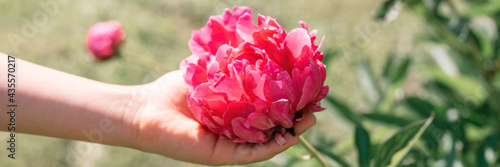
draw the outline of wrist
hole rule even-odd
[[[120,146],[128,147],[138,149],[141,147],[138,138],[139,134],[140,122],[139,116],[142,112],[145,105],[147,101],[147,93],[146,88],[142,85],[137,85],[135,86],[120,86],[122,90],[121,92],[123,97],[118,109],[120,113],[122,118],[119,126],[120,131],[117,135],[113,136],[121,143]]]

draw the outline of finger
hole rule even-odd
[[[285,145],[279,146],[275,140],[270,141],[265,144],[254,144],[252,148],[247,146],[243,147],[237,147],[236,153],[233,157],[234,162],[230,162],[230,164],[246,164],[265,160],[269,159],[282,152],[294,145],[298,144],[299,141],[298,136],[304,132],[316,123],[316,118],[312,112],[308,112],[304,114],[304,115],[301,121],[295,126],[295,130],[296,136],[291,135],[290,133],[286,133],[284,137],[286,141]]]
[[[300,135],[306,131],[307,129],[316,124],[316,118],[313,113],[314,112],[306,112],[303,116],[302,120],[298,122],[294,129],[296,134],[296,135]]]
[[[234,149],[236,149],[231,162],[228,164],[245,164],[257,162],[267,160],[284,151],[290,147],[294,145],[298,144],[299,140],[297,136],[293,136],[289,133],[286,133],[284,137],[286,141],[285,145],[280,146],[274,139],[270,141],[265,144],[242,144]]]

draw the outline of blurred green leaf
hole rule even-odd
[[[413,121],[406,118],[401,117],[397,117],[385,114],[373,113],[366,113],[368,114],[363,114],[364,117],[372,120],[388,124],[391,124],[399,126],[404,126],[409,124],[413,122]]]
[[[411,59],[410,58],[406,58],[401,62],[398,64],[395,63],[393,59],[395,58],[394,54],[392,54],[387,58],[390,59],[386,61],[386,64],[384,68],[383,75],[386,82],[382,95],[382,99],[376,104],[378,105],[376,109],[378,111],[389,111],[394,104],[395,100],[396,100],[394,95],[398,90],[402,84],[403,81],[406,76],[409,67],[411,63]]]
[[[493,1],[488,1],[488,3],[485,3],[473,5],[465,12],[465,15],[470,16],[476,16],[487,15],[491,15],[500,11],[500,1],[496,0],[491,0]]]
[[[408,158],[406,159],[410,159],[410,161],[400,164],[399,167],[418,167],[429,166],[427,162],[426,161],[429,157],[429,155],[424,153],[425,152],[421,149],[416,148],[411,150],[410,150],[408,154],[407,155]],[[411,160],[410,158],[411,156]]]
[[[383,98],[378,104],[378,105],[375,110],[375,111],[383,113],[385,113],[389,112],[394,105],[396,100],[396,99],[395,95],[399,88],[399,85],[390,85],[385,91]]]
[[[472,142],[478,143],[482,142],[484,138],[485,138],[491,134],[495,131],[495,128],[493,127],[488,126],[484,127],[480,127],[470,124],[466,124],[465,128],[464,126],[466,132],[469,132],[464,135],[466,135],[467,141]]]
[[[494,58],[492,59],[499,61],[498,59],[500,58],[500,38],[496,38],[494,45],[494,56],[493,54]],[[499,23],[500,25],[500,19],[496,22],[498,27],[499,25],[500,27]],[[500,33],[500,32],[496,32],[499,33]]]
[[[444,156],[447,166],[453,166],[453,164],[455,160],[455,147],[456,141],[454,137],[449,133],[451,132],[445,132],[445,133],[441,139],[444,144],[443,149]]]
[[[427,50],[429,54],[433,59],[441,70],[446,74],[452,76],[456,76],[460,73],[457,62],[453,59],[454,55],[456,55],[456,52],[453,52],[448,46],[448,45],[439,44],[435,43],[437,44],[431,44],[425,49]]]
[[[446,0],[433,0],[435,1],[430,1],[430,3],[427,3],[426,7],[427,5],[430,8],[432,8],[430,12],[429,10],[429,14],[430,14],[440,22],[443,23],[448,23],[450,19],[450,18],[443,14],[440,10],[440,9],[444,3],[442,3]]]
[[[392,74],[393,70],[394,59],[396,58],[395,54],[392,52],[390,53],[388,58],[386,58],[386,61],[384,66],[383,75],[384,78],[389,81],[390,79],[390,75]]]
[[[358,123],[358,116],[345,104],[346,103],[339,100],[334,97],[330,96],[327,96],[325,99],[333,105],[339,111],[340,111],[343,116],[347,119],[354,123]]]
[[[473,106],[473,101],[471,100],[464,99],[460,93],[454,90],[447,85],[439,82],[432,81],[428,84],[436,87],[430,91],[435,93],[442,98],[443,102],[445,103],[444,106],[434,106],[435,116],[434,125],[441,129],[451,129],[450,127],[457,126],[453,122],[449,122],[449,115],[450,111],[455,110],[458,112],[458,121],[460,122],[464,120],[468,120],[472,121],[478,118],[478,114],[482,114],[479,112],[475,112]]]
[[[371,146],[370,142],[370,138],[368,133],[365,129],[361,124],[357,124],[355,130],[355,141],[358,152],[358,158],[359,166],[362,167],[369,167],[370,161],[370,146]]]
[[[408,69],[411,62],[411,59],[409,58],[405,58],[402,63],[403,64],[400,64],[393,76],[391,78],[391,82],[394,83],[400,83],[403,78],[405,78]]]
[[[308,155],[307,149],[306,151],[302,146],[298,145],[296,145],[291,147],[290,148],[285,150],[284,153],[285,153],[295,158],[296,159],[303,159],[301,158],[305,155]]]
[[[477,156],[477,166],[480,167],[485,167],[494,166],[494,165],[496,161],[495,153],[495,149],[497,144],[500,139],[500,135],[497,133],[487,137],[483,143],[482,143],[480,148],[478,149]],[[496,151],[498,155],[498,150],[496,150]]]
[[[480,49],[482,58],[489,59],[493,58],[493,48],[492,44],[484,34],[477,32],[471,31],[470,34],[476,43],[477,47]]]
[[[464,120],[467,122],[472,124],[478,127],[485,128],[486,128],[488,124],[490,125],[494,124],[495,121],[491,119],[488,119],[489,116],[487,115],[491,114],[492,110],[490,107],[489,103],[487,101],[482,104],[474,108],[472,108],[470,112],[467,113],[471,115],[466,116]]]
[[[404,127],[388,140],[380,146],[374,159],[375,161],[374,166],[397,166],[402,160],[410,150],[420,137],[427,128],[432,122],[434,118],[434,115],[431,116],[425,120],[419,121]]]
[[[470,25],[470,29],[469,33],[471,36],[476,46],[480,51],[480,55],[485,59],[492,59],[494,56],[494,36],[496,36],[498,32],[496,28],[497,26],[495,22],[491,18],[487,17],[480,17],[482,18],[477,18],[472,21]]]
[[[332,60],[340,55],[340,51],[331,49],[327,49],[324,53],[324,57],[322,62],[327,66],[329,65]]]
[[[399,11],[401,7],[402,0],[386,0],[378,11],[375,17],[377,21],[378,20],[390,21],[395,19],[399,13]]]
[[[373,157],[374,158],[377,153],[378,155],[378,147],[379,149],[382,144],[383,143],[381,143],[374,143],[371,145],[370,154],[370,158],[371,156],[373,161]],[[372,164],[371,166],[373,166]]]
[[[481,83],[475,78],[469,76],[461,75],[454,77],[448,75],[443,72],[435,67],[430,67],[421,65],[416,67],[418,67],[419,71],[432,77],[435,81],[445,85],[457,92],[471,100],[476,104],[481,104],[487,97],[488,93]]]
[[[359,63],[357,71],[358,82],[360,85],[363,92],[369,101],[373,104],[377,103],[380,99],[380,93],[378,89],[378,87],[375,81],[374,76],[372,69],[370,65],[367,61],[363,61]]]
[[[468,25],[469,21],[469,18],[461,17],[457,18],[454,18],[449,21],[447,25],[451,32],[457,36],[465,35],[467,34],[469,29]]]
[[[318,151],[332,159],[337,162],[340,166],[347,167],[352,166],[350,165],[340,156],[339,156],[328,150],[324,147],[315,147]]]
[[[451,123],[451,124],[450,128],[453,135],[455,139],[457,139],[463,142],[466,142],[465,129],[463,122],[458,120],[456,121]]]
[[[415,112],[423,117],[427,117],[431,115],[433,111],[436,111],[434,105],[429,102],[416,97],[409,97],[404,100],[404,103]]]

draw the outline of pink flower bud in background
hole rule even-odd
[[[326,75],[325,65],[321,62],[324,54],[319,50],[322,40],[318,46],[314,42],[316,38],[316,30],[309,31],[306,22],[299,22],[302,28],[297,28],[288,33],[271,17],[258,15],[258,25],[253,22],[252,9],[245,7],[235,7],[233,13],[227,8],[223,15],[211,16],[205,27],[199,30],[193,31],[189,46],[193,54],[184,60],[180,66],[189,89],[188,100],[191,111],[199,122],[213,132],[234,142],[241,143],[264,143],[274,138],[279,145],[283,145],[286,141],[284,137],[287,130],[291,130],[301,119],[304,112],[312,111],[316,112],[324,109],[319,106],[319,101],[324,98],[328,92],[328,86],[323,86]]]
[[[92,26],[89,30],[86,37],[86,46],[88,50],[96,59],[101,61],[110,58],[115,54],[116,54],[126,35],[120,23],[116,21],[108,21],[106,22],[100,22]]]

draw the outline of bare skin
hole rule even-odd
[[[127,147],[158,154],[178,160],[208,165],[241,164],[246,164],[270,159],[277,154],[298,143],[298,136],[315,123],[317,118],[311,113],[306,113],[303,119],[295,128],[297,136],[293,136],[289,133],[285,134],[286,144],[280,146],[273,140],[263,144],[238,144],[217,136],[206,129],[195,120],[188,107],[186,99],[187,89],[180,71],[169,72],[154,82],[142,85],[127,86],[107,84],[72,75],[17,59],[16,71],[15,104],[17,104],[15,117],[16,121],[15,133],[25,133],[106,144]],[[0,92],[4,95],[0,97],[0,104],[2,108],[9,104],[7,93],[7,55],[0,53],[0,69],[6,72],[0,72]],[[10,117],[6,114],[0,117],[0,125],[8,125]],[[0,131],[8,131],[7,126],[0,126]]]

